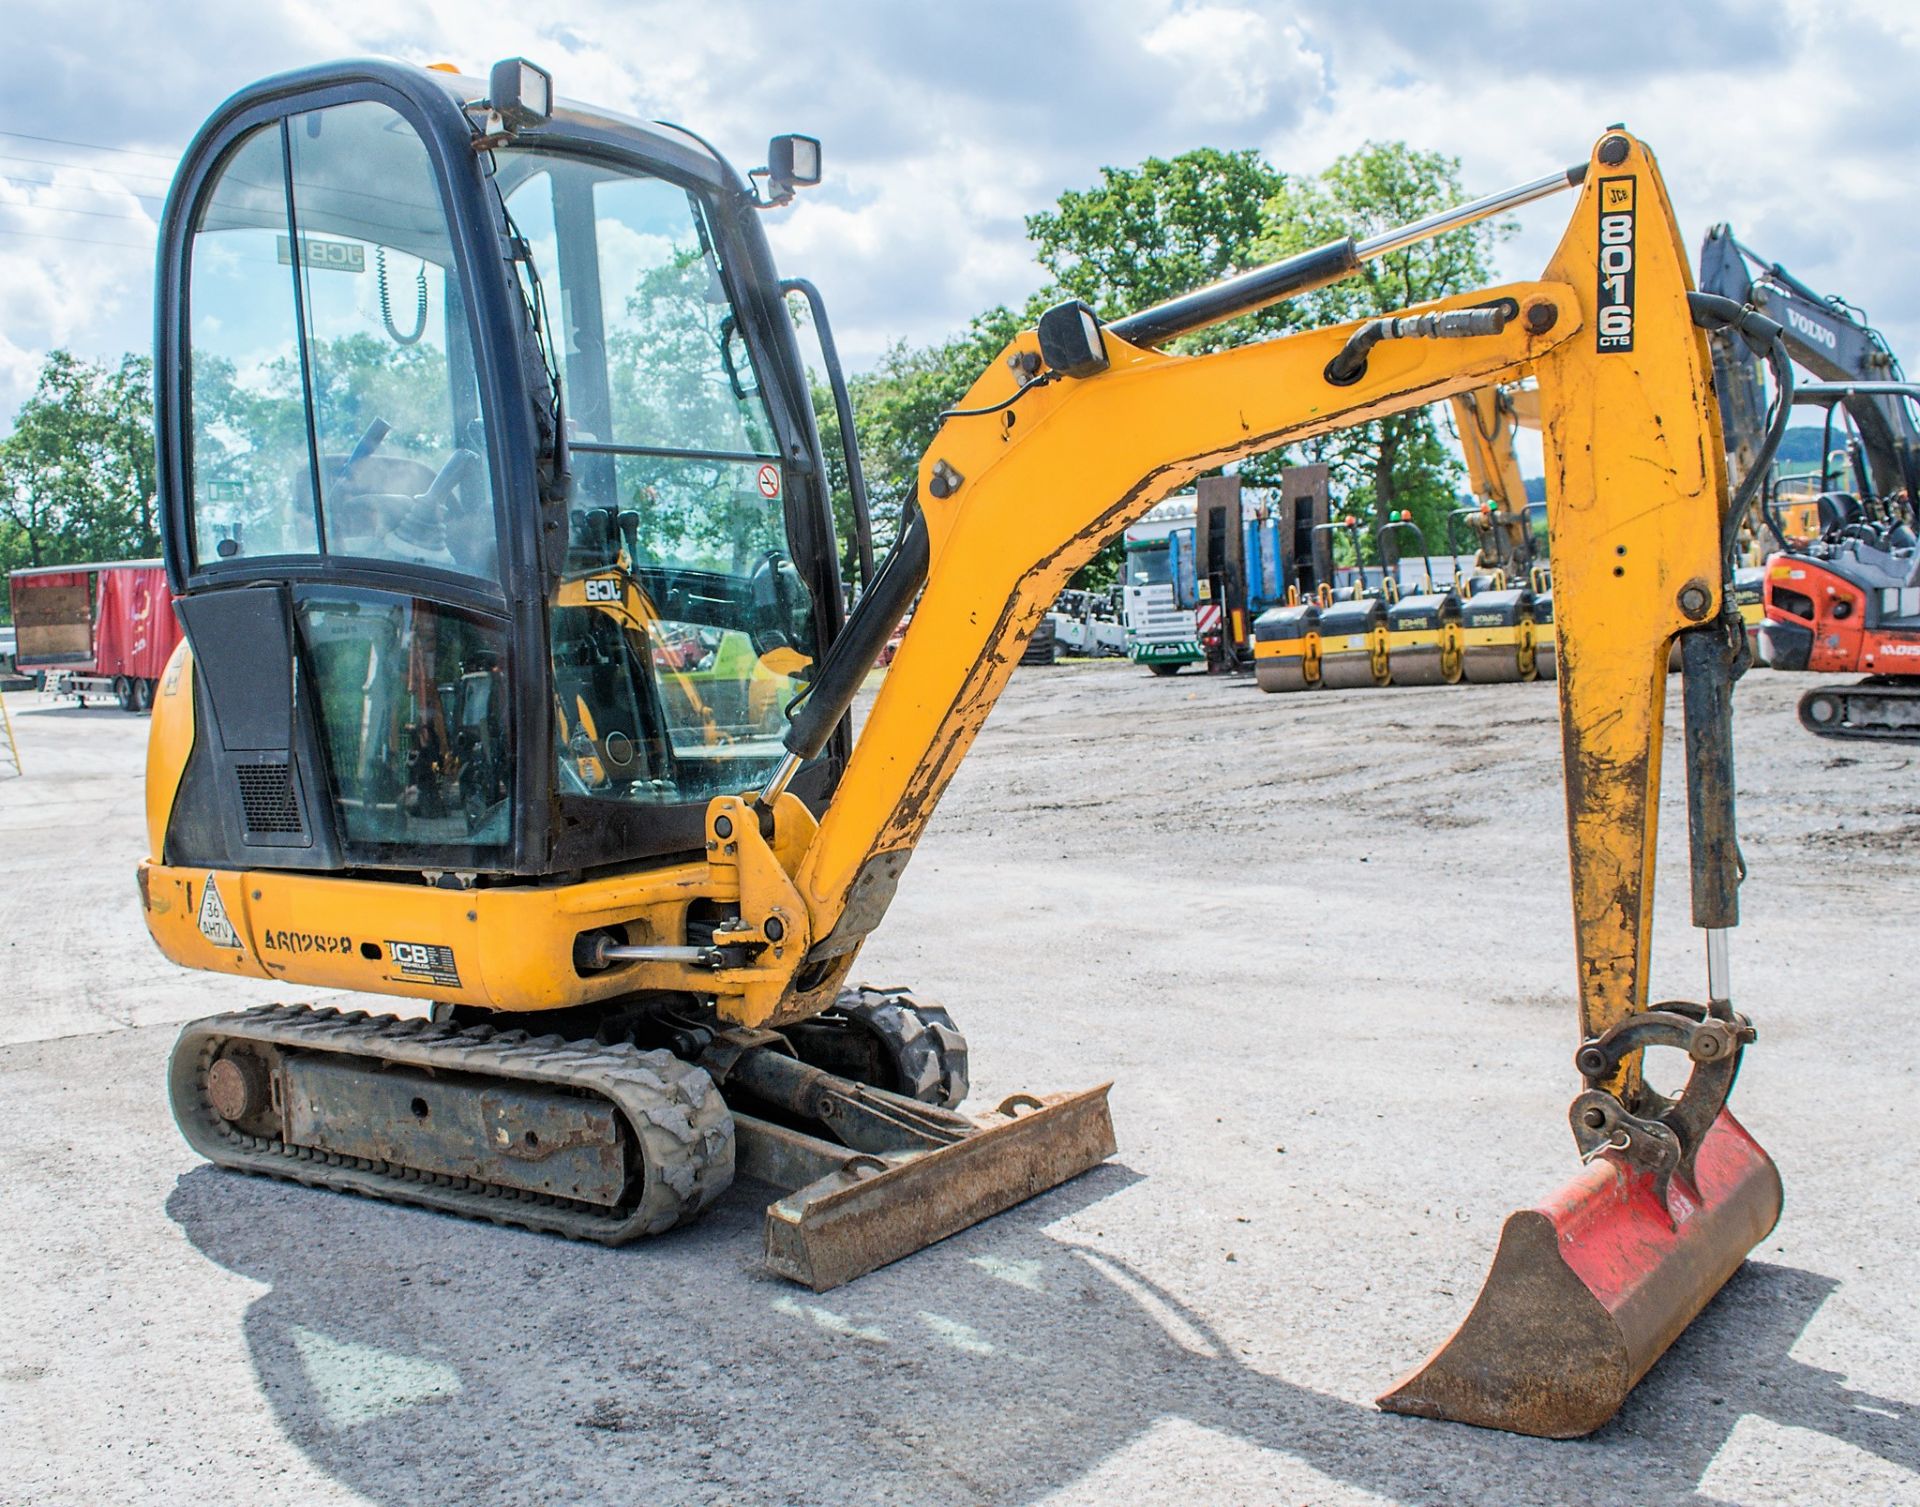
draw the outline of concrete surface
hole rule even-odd
[[[767,1503],[1920,1504],[1920,1346],[1912,919],[1920,893],[1914,749],[1839,750],[1799,731],[1790,706],[1808,680],[1755,674],[1740,690],[1740,780],[1750,877],[1732,956],[1738,1001],[1761,1025],[1735,1103],[1784,1172],[1782,1225],[1597,1437],[1560,1445],[1380,1415],[1370,1400],[1449,1332],[1478,1287],[1503,1217],[1571,1174],[1571,955],[1552,692],[1546,685],[1263,697],[1249,685],[1107,665],[1021,671],[942,808],[859,972],[946,1000],[972,1039],[976,1098],[1113,1079],[1120,1156],[1074,1185],[821,1298],[757,1271],[761,1188],[740,1184],[700,1227],[614,1252],[212,1171],[186,1151],[165,1110],[161,1073],[175,1021],[262,997],[268,986],[176,973],[151,950],[135,912],[143,722],[13,699],[27,777],[0,780],[0,1187],[0,1501],[27,1503]],[[1668,819],[1655,993],[1698,995],[1703,973],[1685,915],[1683,824]]]

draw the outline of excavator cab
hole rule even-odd
[[[718,157],[687,134],[563,108],[507,125],[472,80],[373,63],[293,75],[231,100],[190,150],[169,213],[161,331],[170,571],[219,738],[196,741],[164,842],[187,863],[359,869],[535,876],[640,862],[701,848],[707,801],[759,784],[780,759],[786,711],[840,626],[841,580],[804,368],[750,191]],[[800,799],[823,803],[846,756],[844,735],[792,783]]]

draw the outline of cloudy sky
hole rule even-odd
[[[1041,279],[1023,235],[1023,216],[1113,166],[1204,145],[1260,148],[1282,169],[1312,172],[1367,139],[1399,139],[1459,156],[1470,189],[1488,191],[1585,157],[1596,132],[1623,120],[1656,148],[1690,242],[1718,220],[1816,286],[1862,303],[1901,351],[1920,351],[1920,237],[1914,236],[1912,82],[1920,73],[1920,6],[1909,0],[1734,0],[1439,4],[1426,0],[949,0],[767,0],[547,0],[526,17],[457,0],[337,0],[322,6],[273,0],[9,0],[0,65],[0,430],[5,428],[47,349],[62,345],[100,359],[149,346],[153,230],[174,158],[200,121],[226,94],[255,77],[336,56],[373,55],[456,63],[481,76],[492,59],[521,53],[552,69],[560,94],[695,127],[744,168],[760,161],[768,134],[798,129],[824,138],[827,184],[769,219],[782,269],[821,285],[851,362],[863,366],[893,339],[938,339],[993,302],[1021,300]],[[1501,249],[1503,275],[1534,275],[1558,234],[1565,200],[1525,210],[1523,233]]]

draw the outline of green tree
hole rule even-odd
[[[1264,206],[1285,190],[1288,180],[1253,149],[1230,151],[1199,147],[1169,159],[1149,158],[1135,168],[1103,168],[1098,186],[1061,193],[1055,208],[1026,217],[1027,232],[1039,262],[1053,278],[1053,287],[1035,298],[1040,308],[1065,296],[1081,298],[1107,320],[1144,309],[1246,270],[1260,262],[1257,244],[1266,229]],[[1293,317],[1285,305],[1190,335],[1174,345],[1178,351],[1221,349],[1285,327]]]
[[[974,318],[967,330],[939,343],[915,349],[900,341],[887,350],[874,370],[851,378],[849,384],[856,430],[873,510],[877,547],[884,548],[895,534],[903,505],[916,488],[919,462],[939,430],[939,413],[957,404],[975,380],[1022,327],[1022,320],[1005,307],[996,307]]]
[[[1464,199],[1457,159],[1392,143],[1371,143],[1337,160],[1317,177],[1291,177],[1265,206],[1267,229],[1256,244],[1263,260],[1281,257],[1345,235],[1360,239],[1418,219]],[[1436,554],[1445,549],[1446,519],[1459,492],[1460,468],[1440,441],[1431,409],[1418,409],[1326,436],[1301,448],[1329,465],[1351,512],[1371,511],[1376,528],[1397,510],[1410,510]],[[1358,274],[1301,296],[1294,305],[1316,325],[1364,319],[1484,285],[1491,278],[1491,253],[1496,240],[1512,231],[1509,223],[1486,221],[1365,262]]]
[[[0,568],[150,556],[159,551],[150,360],[130,353],[111,369],[57,350],[47,356],[32,393],[16,415],[13,432],[0,445]]]

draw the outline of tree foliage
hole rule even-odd
[[[160,552],[154,465],[154,363],[142,355],[125,355],[114,368],[54,350],[44,360],[32,394],[14,417],[12,434],[0,442],[0,575],[26,565],[147,558]],[[0,610],[6,609],[6,595],[0,592]]]
[[[1359,239],[1414,221],[1464,199],[1458,159],[1393,143],[1371,143],[1337,160],[1317,177],[1290,178],[1265,206],[1267,228],[1257,244],[1263,260],[1285,256],[1347,234]],[[1455,505],[1461,472],[1438,435],[1432,409],[1417,409],[1326,436],[1301,448],[1331,466],[1336,490],[1344,492],[1350,512],[1372,511],[1376,528],[1394,511],[1410,510],[1436,554],[1445,550],[1447,516]],[[1484,285],[1491,278],[1491,252],[1496,240],[1512,228],[1504,223],[1486,221],[1365,262],[1358,274],[1300,296],[1294,305],[1316,325],[1364,319]]]
[[[12,433],[0,443],[0,570],[87,560],[150,557],[159,551],[152,417],[151,363],[148,357],[129,354],[111,369],[57,349],[47,356],[33,391],[16,415]]]
[[[1249,269],[1260,261],[1256,245],[1265,231],[1264,206],[1285,189],[1286,179],[1251,148],[1232,152],[1200,147],[1169,159],[1149,158],[1135,168],[1103,168],[1098,186],[1061,193],[1055,208],[1026,217],[1027,232],[1039,262],[1053,278],[1053,287],[1035,298],[1040,307],[1066,296],[1082,299],[1108,320],[1141,310]],[[1284,328],[1292,314],[1283,306],[1186,337],[1175,349],[1219,349]]]
[[[873,370],[853,376],[848,383],[860,456],[869,494],[877,549],[883,551],[895,536],[902,509],[916,487],[919,461],[939,430],[939,414],[954,405],[1023,325],[1021,319],[1003,306],[976,316],[967,329],[939,343],[915,349],[900,341],[889,347]],[[838,529],[843,542],[843,576],[851,570],[852,506],[845,471],[839,423],[826,382],[816,380],[813,391],[815,413],[827,459]]]

